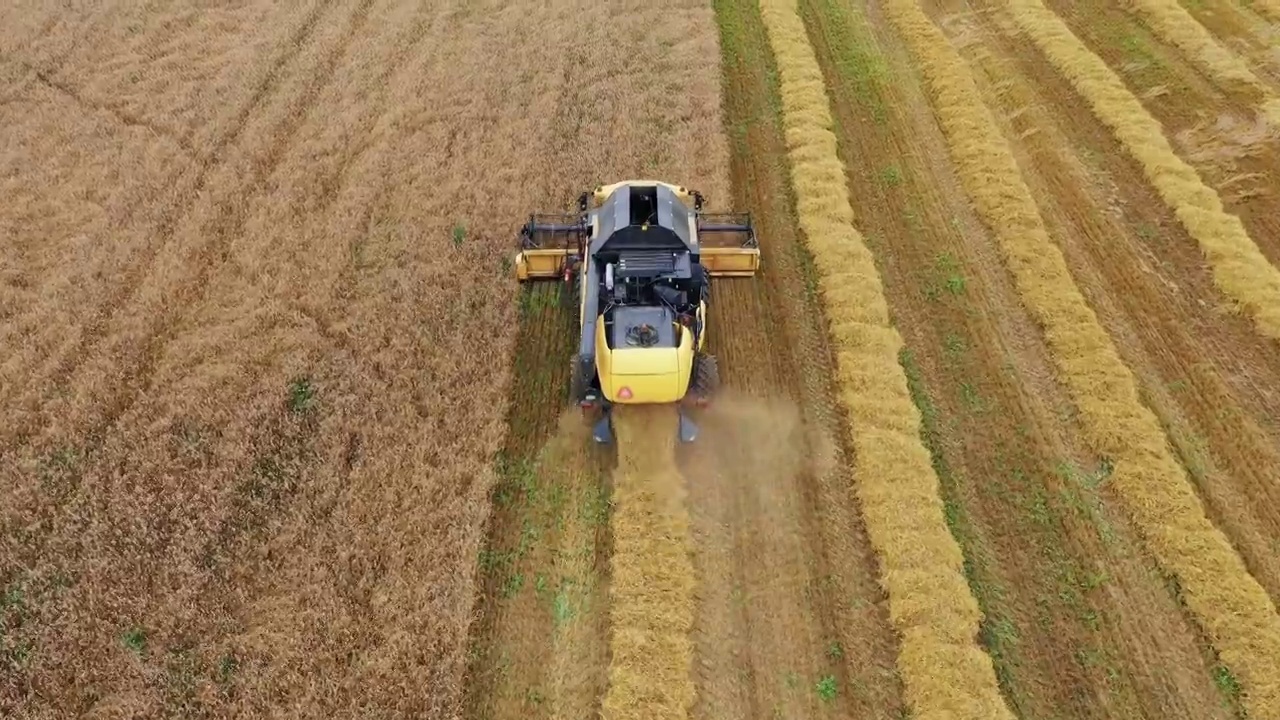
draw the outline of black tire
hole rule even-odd
[[[694,360],[690,391],[704,398],[710,398],[719,390],[720,381],[716,356],[704,353],[699,353]]]
[[[570,365],[570,403],[576,405],[580,403],[586,390],[580,370],[580,356],[575,354],[571,360]]]

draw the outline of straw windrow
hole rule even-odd
[[[1060,250],[1050,239],[1010,149],[982,98],[965,62],[913,0],[888,0],[883,7],[919,62],[962,181],[980,213],[995,234],[1021,296],[1043,327],[1060,375],[1081,411],[1085,433],[1097,452],[1115,463],[1108,483],[1128,511],[1159,563],[1179,580],[1184,604],[1208,633],[1223,662],[1237,675],[1244,691],[1243,701],[1252,718],[1280,718],[1280,620],[1272,603],[1223,534],[1207,518],[1192,487],[1171,452],[1155,416],[1140,401],[1136,381],[1074,283]]]
[[[614,416],[618,463],[614,476],[613,509],[610,522],[613,535],[610,594],[611,654],[608,690],[602,703],[605,720],[667,720],[687,717],[695,696],[691,676],[695,575],[689,551],[690,520],[684,502],[683,482],[675,460],[675,413],[673,407],[616,406]]]
[[[920,439],[921,417],[910,396],[905,373],[897,358],[904,341],[891,323],[881,281],[870,252],[856,228],[822,76],[794,0],[763,0],[761,14],[778,67],[785,129],[800,226],[813,255],[837,353],[837,376],[843,402],[851,417],[851,443],[857,456],[857,489],[871,540],[881,560],[891,619],[902,635],[898,664],[907,703],[916,717],[1012,718],[999,691],[992,662],[976,641],[981,613],[964,577],[961,550],[947,528],[936,474]]]
[[[1154,119],[1105,62],[1087,48],[1054,13],[1037,0],[1008,0],[1008,6],[1019,27],[1026,33],[1091,106],[1100,120],[1111,129],[1126,151],[1140,164],[1146,176],[1201,248],[1211,267],[1214,281],[1227,297],[1249,310],[1262,335],[1280,340],[1280,270],[1271,265],[1247,233],[1239,218],[1225,212],[1220,198],[1171,147],[1159,122]]]
[[[1228,89],[1240,85],[1258,91],[1263,89],[1262,84],[1242,59],[1217,42],[1211,34],[1184,8],[1175,0],[1135,0],[1132,6],[1136,12],[1145,18],[1157,36],[1181,50],[1197,68]]]

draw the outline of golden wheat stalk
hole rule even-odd
[[[614,509],[610,520],[613,537],[610,588],[611,659],[609,670],[609,686],[601,705],[605,720],[679,720],[687,717],[695,696],[691,674],[695,576],[689,549],[690,520],[684,504],[683,480],[678,471],[674,451],[674,407],[617,407],[613,411],[619,464],[614,474]]]
[[[1225,89],[1246,88],[1256,97],[1264,116],[1273,124],[1280,128],[1280,102],[1240,57],[1218,42],[1209,31],[1175,0],[1133,0],[1132,5],[1162,40],[1176,47],[1188,57],[1197,68]]]
[[[1252,2],[1248,3],[1248,7],[1252,9],[1262,16],[1274,22],[1280,22],[1280,0],[1252,0]]]
[[[1227,89],[1241,84],[1255,90],[1263,89],[1260,81],[1242,60],[1220,44],[1192,15],[1175,0],[1132,0],[1130,7],[1146,20],[1152,30],[1162,39],[1185,53],[1197,68]]]
[[[962,181],[982,217],[994,233],[1020,293],[1031,312],[1043,326],[1059,374],[1080,409],[1087,438],[1097,452],[1115,463],[1109,482],[1162,566],[1178,578],[1186,607],[1209,634],[1224,663],[1237,674],[1245,691],[1244,702],[1252,718],[1280,718],[1280,623],[1274,605],[1220,530],[1206,517],[1194,489],[1171,452],[1155,415],[1141,403],[1136,381],[1072,279],[1061,251],[1051,240],[1012,153],[960,55],[913,0],[888,0],[884,7],[920,64]]]
[[[981,611],[964,578],[962,552],[946,526],[938,479],[920,439],[921,417],[910,396],[905,373],[897,358],[904,341],[891,323],[882,285],[871,253],[855,226],[822,74],[793,0],[761,0],[761,14],[778,67],[783,120],[800,225],[814,257],[837,352],[837,371],[842,400],[853,419],[850,439],[857,458],[857,487],[870,538],[882,562],[882,582],[888,593],[890,617],[902,637],[898,663],[907,703],[916,717],[1013,718],[999,691],[992,660],[976,643]]]
[[[1239,218],[1226,212],[1218,195],[1174,152],[1161,127],[1104,61],[1090,51],[1054,13],[1037,0],[1007,0],[1015,21],[1092,107],[1099,119],[1110,128],[1128,153],[1135,158],[1154,187],[1199,244],[1210,265],[1215,283],[1229,299],[1249,309],[1262,335],[1280,340],[1280,271],[1270,264],[1246,232]]]

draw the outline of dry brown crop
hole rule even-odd
[[[1185,602],[1211,636],[1225,663],[1240,675],[1251,715],[1274,718],[1280,710],[1280,621],[1272,603],[1223,534],[1206,517],[1194,490],[1175,459],[1156,417],[1140,401],[1136,383],[1074,283],[1061,252],[1050,239],[1009,147],[980,96],[964,61],[913,0],[895,0],[886,6],[918,59],[934,95],[934,107],[949,138],[951,151],[967,191],[996,235],[1025,302],[1042,323],[1060,372],[1085,420],[1085,428],[1097,450],[1115,463],[1109,481],[1124,501],[1159,561],[1180,580]]]
[[[845,0],[438,0],[60,2],[25,0],[0,6],[0,717],[255,717],[626,718],[1033,717],[1275,717],[1276,613],[1247,570],[1276,598],[1280,405],[1274,274],[1171,146],[1205,177],[1275,265],[1278,140],[1254,111],[1280,84],[1261,14],[1275,2],[1183,4],[1216,41],[1167,1],[1116,8],[1101,0],[1049,2],[1125,84],[1065,35],[1027,39],[1027,0],[850,3]],[[621,409],[615,446],[597,446],[565,394],[578,325],[555,284],[517,289],[510,264],[518,229],[532,211],[569,211],[580,190],[637,176],[670,180],[704,190],[713,208],[753,213],[765,267],[755,279],[713,281],[708,349],[719,358],[725,393],[699,418],[702,442],[674,447],[672,409]],[[1252,313],[1221,312],[1223,294]]]
[[[707,7],[688,1],[649,6],[588,3],[249,2],[217,7],[179,3],[102,3],[81,11],[51,2],[1,9],[0,142],[0,338],[0,394],[7,412],[0,426],[0,590],[21,603],[4,608],[6,654],[0,672],[0,715],[23,717],[188,713],[261,715],[295,710],[325,715],[450,716],[458,712],[494,453],[502,443],[518,308],[509,262],[519,224],[533,211],[556,209],[607,176],[697,178],[712,198],[725,196],[725,154],[693,151],[720,130],[714,30]],[[674,21],[662,34],[582,44],[590,27],[612,39],[599,13],[635,27]]]

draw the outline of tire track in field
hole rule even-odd
[[[1220,43],[1190,12],[1175,0],[1138,0],[1125,8],[1132,14],[1139,16],[1152,31],[1165,42],[1176,48],[1198,69],[1223,90],[1237,92],[1248,102],[1257,103],[1260,115],[1273,124],[1280,123],[1280,100],[1239,55]]]
[[[307,214],[314,217],[327,214],[350,188],[350,176],[353,171],[364,170],[364,161],[374,152],[373,165],[383,163],[382,154],[390,152],[380,131],[391,115],[389,108],[396,79],[412,72],[405,65],[426,42],[436,42],[449,23],[441,18],[440,9],[424,4],[417,4],[412,19],[397,36],[395,44],[398,48],[371,84],[379,90],[376,98],[368,103],[367,119],[348,135],[357,143],[356,147],[341,146],[341,159],[332,172],[321,176],[316,183],[322,191],[313,208],[308,207]],[[311,320],[317,333],[324,337],[332,349],[354,359],[358,350],[350,333],[346,331],[345,314],[357,291],[358,277],[363,270],[361,257],[367,244],[377,235],[379,216],[384,210],[380,205],[387,198],[389,180],[379,175],[374,183],[361,185],[353,191],[365,195],[352,225],[357,234],[348,244],[348,262],[341,263],[336,272],[325,266],[314,271],[325,279],[318,281],[331,287],[326,303],[315,305],[293,304],[294,309]]]
[[[514,359],[515,373],[508,426],[512,429],[499,465],[499,483],[494,492],[478,591],[466,715],[475,718],[539,717],[566,718],[584,717],[598,711],[607,665],[608,559],[610,555],[608,470],[612,462],[612,449],[598,447],[590,438],[590,423],[565,402],[572,353],[576,350],[577,315],[561,305],[556,281],[524,288],[520,300],[522,324]]]
[[[129,128],[141,128],[157,136],[172,142],[182,150],[186,158],[196,164],[204,162],[197,151],[185,137],[173,133],[169,129],[144,118],[119,109],[111,105],[94,101],[86,97],[70,85],[56,79],[50,74],[22,61],[21,66],[33,74],[37,82],[67,98],[87,113],[105,113],[115,119],[119,124]]]
[[[315,100],[332,79],[340,63],[367,22],[369,10],[375,0],[362,0],[353,12],[346,29],[312,76],[300,98],[291,105],[291,112],[270,130],[271,138],[264,153],[258,154],[248,178],[239,178],[240,192],[218,203],[207,231],[212,231],[213,241],[201,243],[201,250],[194,259],[197,267],[194,277],[187,278],[150,330],[138,369],[134,372],[136,390],[114,400],[99,432],[108,432],[135,401],[150,391],[154,374],[165,344],[177,334],[176,322],[181,310],[198,305],[205,300],[214,271],[225,262],[230,244],[242,235],[251,197],[260,191],[279,165],[281,158],[298,136],[296,131],[314,105]],[[233,142],[248,124],[252,110],[263,102],[268,85],[264,83],[251,102],[249,110],[241,113],[229,142]],[[304,40],[314,32],[315,22],[303,34]],[[202,172],[200,178],[200,188],[207,174]]]
[[[945,137],[934,123],[928,102],[918,86],[891,81],[909,74],[914,63],[877,4],[868,5],[865,15],[840,2],[803,2],[803,14],[829,89],[844,157],[850,190],[860,209],[861,227],[874,245],[896,322],[903,329],[913,396],[925,418],[924,435],[941,478],[950,526],[965,551],[967,578],[983,607],[982,642],[994,657],[1003,695],[1023,715],[1062,712],[1083,717],[1127,717],[1139,712],[1147,696],[1160,696],[1174,715],[1212,716],[1180,705],[1185,689],[1150,670],[1149,649],[1133,652],[1123,640],[1148,637],[1146,630],[1121,626],[1135,609],[1173,639],[1159,652],[1181,663],[1199,661],[1194,633],[1167,631],[1168,623],[1187,625],[1147,566],[1118,550],[1129,529],[1099,509],[1099,499],[1086,480],[1100,463],[1084,444],[1078,426],[1062,413],[1070,399],[1056,381],[1039,329],[1026,313],[989,234],[972,211],[949,162]],[[1207,681],[1194,688],[1212,704],[1218,701]],[[1092,584],[1103,564],[1109,569],[1106,585]],[[1153,607],[1144,601],[1151,596],[1165,603]]]
[[[1256,74],[1263,78],[1274,91],[1280,91],[1280,56],[1273,48],[1280,35],[1280,29],[1261,19],[1247,8],[1232,0],[1205,0],[1184,6],[1210,33],[1226,46],[1245,57]]]
[[[1206,184],[1196,171],[1177,155],[1164,135],[1164,129],[1101,57],[1093,53],[1052,10],[1038,0],[1009,0],[1009,15],[1092,108],[1095,115],[1113,132],[1126,152],[1137,161],[1147,179],[1170,207],[1204,254],[1216,285],[1231,302],[1252,316],[1261,335],[1280,341],[1280,269],[1271,265],[1238,216],[1228,213],[1218,193]]]
[[[717,356],[726,391],[722,401],[698,415],[703,439],[680,449],[694,526],[694,558],[700,576],[695,637],[695,718],[731,718],[765,716],[812,717],[834,712],[855,716],[889,716],[902,710],[902,689],[893,664],[898,645],[891,631],[877,563],[851,491],[850,452],[840,441],[844,419],[835,406],[831,348],[810,258],[798,234],[772,53],[758,9],[717,1],[733,189],[732,201],[716,204],[751,213],[761,242],[763,269],[755,279],[713,279],[708,350]]]
[[[107,332],[105,323],[97,328],[98,344],[114,343],[126,357],[125,365],[132,365],[123,374],[134,381],[105,386],[90,383],[104,395],[89,405],[96,416],[78,417],[53,426],[53,434],[88,457],[95,456],[135,401],[147,396],[164,343],[176,334],[175,320],[203,295],[213,271],[209,265],[218,259],[207,255],[231,242],[242,226],[245,205],[251,193],[257,190],[301,119],[300,114],[292,114],[281,123],[275,124],[276,133],[265,157],[272,161],[260,166],[253,183],[239,192],[239,202],[234,198],[214,204],[212,222],[201,224],[201,229],[214,235],[213,239],[195,242],[198,267],[194,273],[190,272],[191,258],[178,266],[176,279],[168,275],[171,282],[188,282],[181,288],[185,297],[152,299],[141,295],[152,272],[138,273],[131,303],[122,303],[115,311],[120,315],[141,303],[156,305],[148,313],[140,309],[142,327],[133,333],[135,344]],[[78,474],[69,478],[69,490],[43,502],[51,503],[40,512],[46,517],[59,517],[65,504],[73,501],[81,478]],[[357,13],[342,37],[344,41],[330,54],[323,79],[330,77],[342,51],[363,22],[363,13]],[[86,384],[76,378],[77,371],[110,360],[105,350],[86,360],[73,354],[67,373],[73,386]],[[229,149],[249,123],[254,114],[252,106],[238,114],[234,130],[218,145]],[[42,553],[54,526],[46,523],[36,537],[28,537],[24,544],[37,557]],[[161,235],[163,244],[149,260],[153,268],[158,267],[165,249],[171,246],[178,233],[174,225],[166,225],[171,229]],[[48,402],[47,416],[61,419],[62,403],[74,404],[78,397]],[[270,93],[271,83],[265,83],[255,91],[253,107],[263,104]],[[322,14],[317,12],[308,19],[308,28],[294,36],[310,37]],[[197,179],[203,183],[217,167],[216,163],[201,169]],[[231,211],[236,215],[230,226],[220,225]],[[310,101],[320,89],[313,88],[302,97]],[[193,202],[180,210],[187,214],[199,204]],[[271,74],[275,75],[285,63],[277,63]],[[114,363],[111,372],[120,373],[119,363]],[[361,7],[366,11],[372,0],[367,0]],[[189,252],[184,245],[178,252]]]
[[[310,40],[321,20],[335,5],[334,0],[326,0],[316,4],[290,36],[285,51],[275,59],[249,99],[232,120],[230,128],[217,140],[203,163],[194,168],[194,178],[185,182],[186,169],[171,179],[171,184],[181,190],[155,230],[156,240],[148,244],[142,258],[121,279],[105,303],[89,316],[96,319],[82,328],[73,346],[48,362],[54,366],[36,374],[45,381],[30,384],[16,402],[28,408],[37,407],[44,398],[46,387],[66,388],[72,385],[72,377],[84,364],[89,362],[107,341],[112,324],[130,307],[139,304],[148,278],[153,275],[166,249],[171,247],[178,226],[200,202],[210,176],[227,162],[229,151],[239,140],[250,120],[278,85],[286,67],[294,60]],[[37,417],[7,427],[0,439],[7,445],[23,445],[30,441],[39,428],[33,425],[41,420]],[[113,413],[117,416],[124,408],[106,412],[107,421],[97,423],[103,427],[111,425]],[[171,313],[177,310],[172,302],[165,307]],[[44,416],[57,416],[56,411]]]
[[[315,253],[305,260],[314,263],[300,273],[315,279],[314,284],[329,291],[311,303],[291,302],[292,308],[310,320],[312,330],[326,343],[325,354],[333,365],[352,367],[357,364],[360,351],[357,340],[345,325],[345,315],[356,296],[361,274],[368,271],[359,263],[360,248],[376,231],[374,217],[385,194],[384,179],[378,176],[378,185],[356,200],[357,216],[351,223],[359,234],[351,243],[343,262],[332,265],[326,253]],[[317,182],[320,187],[328,189],[309,213],[313,217],[325,216],[341,198],[350,172],[363,170],[362,162],[371,151],[376,155],[390,150],[381,139],[372,137],[376,127],[386,119],[391,90],[396,78],[411,72],[405,66],[424,43],[435,41],[444,25],[438,8],[416,5],[411,22],[404,24],[391,43],[398,49],[383,63],[369,86],[379,91],[367,105],[368,110],[352,134],[361,144],[354,149],[340,148],[334,152],[345,150],[329,179]],[[220,559],[208,561],[211,571],[197,595],[204,598],[216,597],[226,579],[219,574],[252,547],[239,548],[244,533],[242,519],[234,513],[223,518],[213,537],[206,545],[201,557]],[[363,435],[354,431],[347,439],[342,486],[350,485],[358,463]],[[333,502],[317,520],[317,524],[332,522]],[[435,58],[428,55],[427,64]]]
[[[863,176],[855,195],[874,208],[882,196],[889,208],[869,212],[868,231],[892,239],[882,258],[896,280],[890,296],[907,316],[913,359],[921,375],[921,393],[936,416],[935,451],[955,478],[951,496],[966,517],[957,517],[956,532],[967,538],[972,581],[986,597],[985,642],[996,650],[1004,691],[1025,714],[1064,712],[1082,717],[1183,716],[1214,717],[1221,699],[1210,681],[1213,659],[1202,655],[1198,628],[1188,621],[1137,541],[1135,528],[1106,501],[1105,464],[1090,450],[1070,408],[1070,397],[1057,381],[1043,334],[1025,308],[992,237],[964,204],[965,194],[952,175],[946,142],[929,117],[934,113],[923,96],[891,90],[883,103],[889,115],[876,129],[846,118],[852,157],[861,158],[850,174]],[[933,11],[964,56],[988,71],[1002,101],[992,106],[1016,125],[1006,136],[1058,152],[1069,143],[1044,137],[1053,121],[1039,116],[1034,102],[1012,100],[1019,73],[993,62],[980,27],[987,13]],[[875,70],[871,86],[887,91],[910,59],[873,4],[867,15],[879,40],[862,54],[840,58],[846,66],[875,66],[874,55],[882,52],[888,65]],[[1073,196],[1073,187],[1056,185],[1034,189],[1036,197]],[[905,141],[880,141],[878,134],[897,135],[902,127]],[[1056,114],[1052,117],[1083,126],[1074,115]],[[945,209],[935,212],[930,196],[941,198]],[[1114,215],[1118,207],[1093,210],[1099,216]],[[929,179],[923,189],[912,182],[915,175]],[[1023,167],[1055,162],[1044,156]],[[868,101],[851,102],[866,115]],[[921,219],[901,217],[904,206]]]
[[[946,509],[939,495],[939,478],[920,437],[923,417],[911,401],[909,380],[898,358],[904,342],[889,314],[881,278],[870,249],[857,227],[839,149],[820,68],[795,2],[780,0],[761,6],[761,15],[778,64],[783,104],[782,114],[793,183],[797,193],[797,217],[815,261],[831,328],[841,398],[853,421],[848,440],[857,453],[854,491],[861,502],[869,536],[884,568],[878,576],[889,596],[890,619],[902,637],[897,659],[906,706],[915,714],[958,713],[973,717],[1012,717],[998,689],[992,659],[976,642],[982,611],[964,580],[962,554],[946,523]]]

